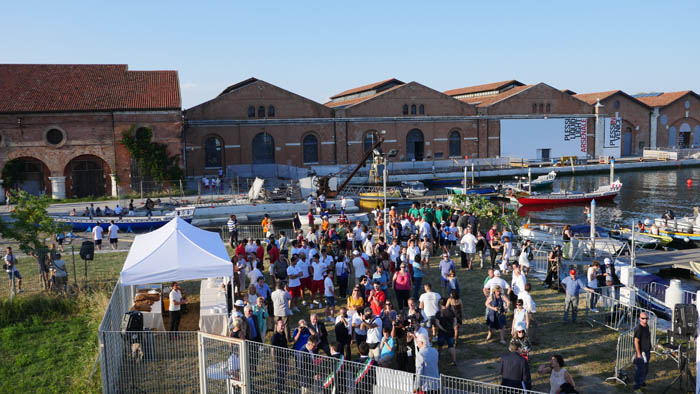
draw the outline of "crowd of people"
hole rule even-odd
[[[267,240],[238,240],[237,221],[233,215],[228,224],[233,250],[234,277],[230,289],[240,296],[231,309],[231,336],[264,343],[267,329],[276,331],[271,340],[273,345],[324,353],[329,356],[340,354],[350,360],[355,351],[378,365],[408,371],[439,375],[437,369],[420,367],[428,359],[433,359],[423,349],[448,349],[451,364],[456,365],[456,348],[464,315],[457,270],[489,269],[483,287],[485,311],[484,320],[490,330],[486,342],[498,334],[498,340],[511,351],[502,360],[503,385],[528,389],[531,384],[528,353],[537,342],[536,304],[530,294],[531,284],[527,281],[533,249],[528,241],[516,248],[513,233],[496,225],[487,226],[488,231],[482,233],[479,218],[467,211],[454,211],[435,203],[426,203],[401,213],[393,206],[387,216],[389,232],[385,233],[383,211],[374,211],[376,228],[358,221],[353,225],[341,214],[336,224],[323,215],[319,224],[310,209],[308,230],[299,227],[295,234],[280,232],[278,237],[266,227]],[[439,284],[424,280],[430,270],[432,256],[439,256]],[[511,354],[515,354],[526,363],[522,369],[513,368]],[[300,317],[303,306],[320,311],[310,315],[308,321]],[[548,366],[547,373],[562,374],[563,360],[556,367]],[[324,322],[324,318],[335,338],[331,343]],[[268,285],[264,274],[266,262],[270,280]],[[505,274],[511,275],[510,283],[501,277]],[[506,328],[510,335],[506,342]]]

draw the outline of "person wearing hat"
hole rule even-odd
[[[493,277],[489,279],[485,284],[483,290],[484,296],[487,297],[493,293],[494,286],[499,286],[504,292],[508,292],[510,290],[510,286],[507,281],[501,278],[501,274],[500,270],[493,270]],[[489,276],[491,272],[489,269]]]
[[[514,332],[512,340],[511,338],[511,343],[514,342],[518,343],[520,347],[520,353],[524,358],[529,359],[528,355],[531,347],[530,341],[528,337],[528,331],[526,323],[521,321],[514,325]]]
[[[564,324],[568,323],[568,313],[571,308],[572,322],[576,323],[579,299],[579,295],[582,289],[590,293],[594,293],[594,290],[589,287],[580,279],[576,278],[577,273],[575,269],[570,269],[568,277],[561,281],[561,284],[564,288],[566,292],[565,299],[565,303],[563,320]]]

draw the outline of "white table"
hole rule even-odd
[[[216,278],[213,284],[214,287],[210,287],[209,280],[202,280],[200,287],[200,312],[199,327],[200,331],[212,334],[228,336],[228,325],[226,297],[226,290],[222,288],[223,278]]]

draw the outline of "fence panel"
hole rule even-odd
[[[506,387],[496,384],[492,384],[476,381],[449,376],[441,375],[441,381],[442,393],[455,394],[537,394],[545,394],[537,391]]]
[[[611,380],[615,380],[626,385],[622,372],[627,367],[632,364],[636,351],[634,347],[634,329],[623,332],[618,338],[616,349],[616,362],[613,376],[607,378],[606,381]]]
[[[626,331],[634,328],[638,324],[640,313],[646,312],[649,318],[648,323],[650,330],[652,347],[656,347],[656,339],[657,317],[652,311],[636,306],[625,305],[618,299],[619,295],[619,290],[613,287],[606,287],[599,289],[603,294],[596,293],[596,294],[587,293],[584,319],[592,325],[599,324],[617,331]]]
[[[263,240],[267,238],[262,229],[261,225],[253,224],[255,225],[238,225],[238,240],[244,240],[248,238],[252,238],[255,240]],[[280,231],[284,231],[287,238],[291,240],[294,236],[294,231],[290,228],[286,228],[282,229],[274,229],[274,234],[279,237]],[[228,242],[230,235],[227,225],[223,225],[220,230],[222,238],[225,242]]]
[[[150,393],[200,393],[197,340],[197,332],[167,332],[145,331],[132,332],[106,331],[100,333],[104,357],[102,366],[103,382],[103,393],[145,392]]]
[[[199,361],[201,389],[201,393],[240,393],[245,392],[245,381],[247,377],[242,371],[241,366],[241,360],[245,360],[245,342],[241,340],[199,333]]]

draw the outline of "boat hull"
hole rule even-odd
[[[546,196],[530,196],[518,198],[518,202],[522,205],[560,205],[582,203],[587,203],[593,200],[600,201],[611,201],[616,197],[618,193],[614,192],[615,193],[593,195],[592,197],[585,194],[578,195]]]
[[[493,187],[484,187],[480,188],[470,188],[466,189],[466,195],[479,195],[496,193],[496,189]],[[449,193],[457,195],[461,195],[465,194],[464,192],[464,188],[458,187],[449,187],[445,188]]]
[[[150,218],[144,217],[123,217],[121,220],[117,217],[84,218],[74,217],[53,217],[54,221],[70,226],[73,232],[82,232],[90,230],[99,224],[106,232],[110,225],[112,219],[121,231],[129,231],[138,232],[151,231],[163,226],[172,220],[175,216],[154,216]],[[192,217],[180,217],[188,223],[192,222]]]

